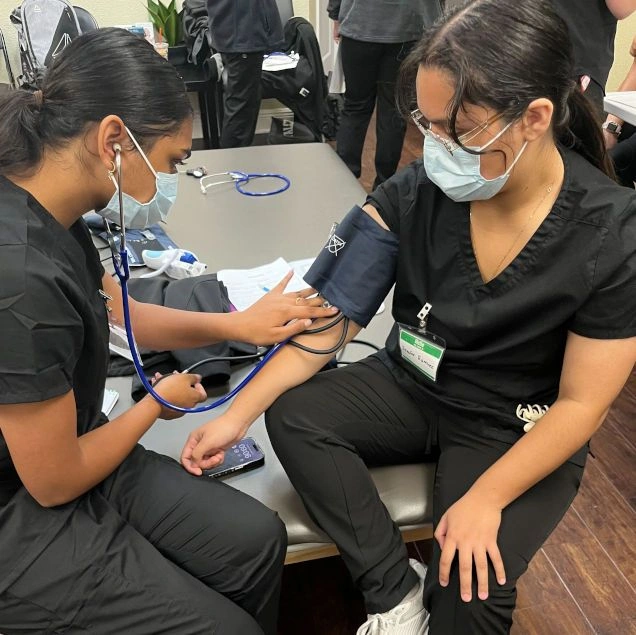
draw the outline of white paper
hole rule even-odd
[[[278,71],[296,68],[300,59],[300,55],[291,50],[290,54],[275,52],[265,56],[263,60],[262,67],[262,71]]]
[[[230,300],[238,310],[244,310],[256,302],[279,283],[292,268],[289,263],[281,257],[270,263],[250,269],[229,269],[218,271],[217,276],[227,288]],[[295,271],[294,275],[286,287],[286,292],[303,290],[308,286]]]
[[[107,416],[109,415],[116,403],[119,397],[119,393],[117,391],[106,388],[104,392],[102,408],[102,412]]]

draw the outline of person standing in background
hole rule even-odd
[[[275,0],[207,0],[207,7],[212,45],[215,50],[220,52],[225,69],[223,125],[220,142],[222,148],[242,147],[251,145],[255,132],[261,100],[261,72],[263,55],[282,48],[284,43],[282,24]]]
[[[629,17],[636,9],[636,0],[552,0],[554,7],[568,26],[574,51],[575,73],[578,77],[586,76],[590,78],[581,85],[586,94],[595,106],[599,116],[602,120],[604,111],[603,100],[607,80],[614,58],[614,43],[618,21]]]
[[[626,122],[616,115],[608,113],[602,127],[606,147],[614,163],[614,167],[619,181],[622,185],[633,188],[636,177],[636,127]],[[634,36],[630,48],[630,54],[633,59],[631,66],[617,91],[636,91],[636,36]]]
[[[395,173],[400,159],[406,126],[395,105],[395,84],[399,67],[427,25],[433,22],[441,12],[439,0],[329,0],[327,11],[334,24],[334,39],[339,43],[346,86],[343,111],[337,135],[337,153],[356,177],[360,177],[362,151],[367,130],[373,111],[377,104],[376,121],[375,188]]]

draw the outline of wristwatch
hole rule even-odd
[[[618,137],[622,131],[622,125],[614,121],[607,121],[602,124],[602,128],[608,132]]]

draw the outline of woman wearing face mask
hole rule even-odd
[[[284,527],[275,514],[248,497],[212,479],[195,479],[172,460],[143,449],[137,442],[157,418],[177,418],[148,397],[111,422],[104,422],[100,414],[108,357],[108,314],[121,321],[121,290],[102,267],[81,215],[94,208],[115,222],[120,218],[113,176],[117,152],[121,157],[126,218],[133,228],[164,220],[176,194],[176,166],[191,153],[192,114],[181,78],[145,41],[121,29],[103,29],[76,39],[52,64],[38,93],[11,92],[0,100],[0,548],[0,631],[6,635],[27,632],[190,634],[275,633],[280,578],[286,543]],[[133,328],[140,344],[157,350],[194,347],[225,339],[272,343],[307,327],[304,319],[331,313],[311,306],[300,307],[283,292],[284,284],[247,312],[228,315],[198,314],[132,303]],[[164,399],[189,408],[206,398],[197,375],[177,375],[164,378],[155,388]],[[302,318],[292,326],[284,326],[292,318]]]
[[[402,96],[424,136],[424,157],[393,177],[369,196],[363,210],[352,211],[336,230],[320,262],[307,276],[329,301],[365,322],[394,281],[393,328],[383,351],[358,363],[312,377],[323,362],[314,355],[286,348],[218,420],[193,432],[182,454],[182,462],[194,474],[221,459],[221,451],[240,438],[260,410],[267,409],[268,431],[279,458],[313,519],[333,539],[364,597],[369,615],[359,634],[495,635],[510,632],[519,576],[571,504],[582,477],[589,440],[632,371],[636,355],[636,197],[613,182],[601,135],[587,101],[575,85],[566,28],[547,0],[516,4],[504,0],[473,0],[456,9],[424,34],[403,68]],[[379,498],[366,466],[428,460],[438,461],[433,504],[436,543],[428,573],[415,561],[410,562],[399,532]],[[336,343],[341,331],[332,329],[319,336],[297,338],[320,348]]]

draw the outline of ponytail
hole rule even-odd
[[[42,89],[31,93],[21,90],[10,92],[0,98],[0,175],[27,175],[38,168],[46,149],[59,149],[84,134],[90,125],[100,122],[109,115],[118,115],[134,135],[143,149],[147,151],[158,138],[175,133],[193,113],[183,81],[174,67],[159,55],[147,41],[123,29],[117,28],[103,28],[85,34],[73,40],[49,66],[39,85]]]
[[[568,95],[566,106],[561,121],[555,124],[555,136],[559,142],[577,152],[612,179],[617,180],[613,163],[607,152],[602,133],[601,122],[593,105],[578,86]]]
[[[40,111],[43,106],[40,92],[33,93],[20,89],[14,91],[10,91],[0,95],[0,174],[23,174],[28,172],[41,161],[44,150],[44,144],[42,140],[39,128]]]

